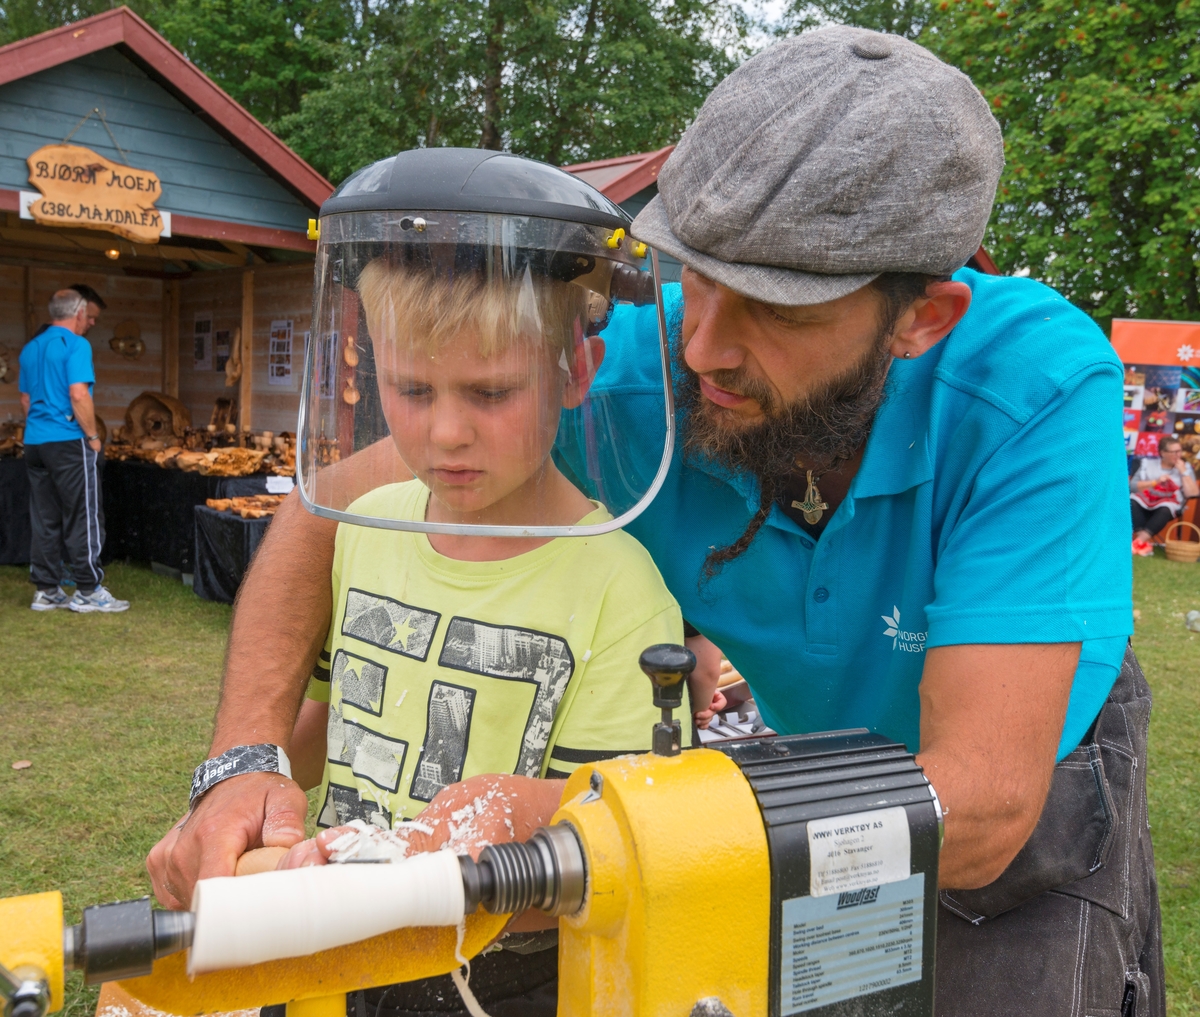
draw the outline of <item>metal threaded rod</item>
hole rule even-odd
[[[540,853],[523,843],[507,843],[487,847],[481,855],[479,863],[489,865],[494,873],[495,889],[492,901],[485,903],[489,910],[498,914],[518,914],[533,906],[541,906],[545,896],[545,874]]]
[[[465,912],[472,913],[480,905],[493,914],[516,914],[536,906],[551,915],[574,914],[583,906],[585,891],[585,863],[577,835],[567,823],[561,823],[548,828],[539,828],[525,843],[506,843],[486,847],[476,863],[468,856],[459,857],[464,886]]]

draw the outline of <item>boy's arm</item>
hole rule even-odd
[[[306,513],[295,491],[282,503],[244,580],[235,605],[210,758],[242,744],[274,743],[288,750],[301,701],[314,664],[325,639],[332,610],[331,579],[337,523]],[[157,898],[167,907],[187,908],[196,879],[233,874],[237,858],[252,847],[289,846],[303,839],[307,800],[298,783],[275,774],[254,773],[232,778],[217,785],[151,851],[146,862]]]

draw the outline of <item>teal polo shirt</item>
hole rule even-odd
[[[927,650],[946,645],[1082,642],[1058,758],[1079,744],[1114,684],[1133,622],[1126,461],[1122,430],[1123,369],[1106,338],[1090,319],[1055,292],[1035,281],[961,271],[954,276],[974,291],[970,310],[950,334],[921,358],[891,364],[886,390],[858,474],[817,541],[776,507],[748,552],[706,585],[699,579],[707,550],[736,540],[758,507],[758,483],[707,463],[683,462],[678,447],[662,490],[628,529],[649,550],[687,619],[721,648],[749,682],[765,721],[783,734],[862,726],[919,749],[919,686]],[[590,456],[603,458],[605,446],[640,447],[644,483],[652,476],[663,444],[656,310],[623,306],[604,333],[608,350],[595,390],[610,394]],[[579,438],[560,433],[559,459],[576,477],[591,476]],[[678,284],[663,288],[677,342],[682,300]]]
[[[23,441],[28,445],[75,440],[86,437],[75,419],[69,392],[70,384],[87,383],[89,394],[93,391],[95,379],[91,346],[85,338],[59,326],[52,325],[30,340],[20,352],[18,389],[31,398]]]

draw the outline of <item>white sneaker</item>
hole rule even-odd
[[[103,586],[97,586],[90,595],[84,596],[77,590],[67,604],[71,611],[82,613],[101,612],[106,613],[118,613],[127,610],[130,605],[128,601],[118,600]]]
[[[48,611],[68,607],[69,600],[67,595],[60,585],[52,592],[48,593],[38,590],[31,604],[31,609],[35,611]]]

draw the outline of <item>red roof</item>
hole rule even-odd
[[[655,182],[662,166],[675,147],[671,145],[656,151],[613,158],[562,167],[567,171],[583,179],[616,203],[621,203]]]
[[[212,81],[130,9],[124,6],[0,47],[0,86],[109,47],[119,47],[162,85],[241,150],[262,169],[308,203],[317,207],[332,193],[334,186]]]

